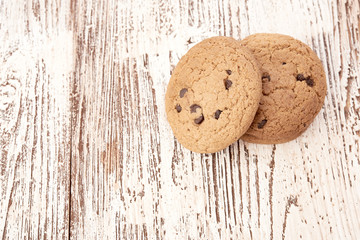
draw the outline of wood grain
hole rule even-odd
[[[69,2],[63,1],[32,1],[15,1],[0,1],[0,58],[1,64],[0,73],[0,239],[66,239],[69,235],[69,231],[70,143],[70,83],[73,75],[72,52],[72,34],[66,23],[72,20],[69,11]]]
[[[229,239],[307,239],[312,238],[355,239],[359,234],[359,184],[356,178],[359,172],[359,139],[358,135],[359,101],[359,51],[359,5],[358,1],[338,2],[314,1],[279,3],[275,1],[262,2],[250,1],[210,1],[204,2],[182,1],[170,3],[164,1],[134,2],[123,4],[115,1],[84,3],[77,4],[77,19],[84,20],[78,28],[78,63],[77,72],[80,80],[76,90],[79,96],[76,112],[75,136],[73,158],[76,162],[72,167],[72,182],[75,189],[72,193],[73,235],[89,238],[112,238]],[[289,34],[309,44],[317,53],[323,61],[328,78],[329,89],[324,108],[306,133],[296,140],[286,144],[272,146],[248,144],[240,141],[222,152],[211,155],[201,155],[190,153],[176,142],[166,121],[163,101],[167,83],[173,68],[181,56],[197,41],[213,35],[225,35],[241,38],[256,32],[277,32]]]
[[[91,0],[63,1],[28,0],[25,5],[19,1],[0,1],[0,54],[2,63],[0,81],[0,235],[4,239],[70,238],[75,239],[358,239],[360,235],[360,79],[360,5],[358,0],[252,1],[241,0],[179,1],[150,0],[144,1]],[[224,35],[240,39],[257,32],[275,32],[292,35],[312,47],[323,62],[327,76],[328,90],[323,109],[305,133],[294,141],[277,145],[258,145],[238,141],[228,148],[215,154],[195,154],[185,149],[176,141],[166,120],[164,96],[172,70],[183,54],[196,43],[209,36]]]

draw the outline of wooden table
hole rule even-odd
[[[287,239],[360,239],[360,46],[360,5],[358,0],[303,0],[281,1],[241,0],[177,1],[155,0],[148,1],[84,0],[0,0],[0,238],[5,239]],[[238,142],[216,154],[195,154],[185,149],[175,140],[165,116],[164,95],[171,72],[181,56],[197,42],[207,37],[219,35],[231,36],[240,39],[257,32],[277,32],[291,35],[309,44],[323,61],[327,77],[328,91],[322,110],[306,132],[294,141],[278,145],[260,145]]]

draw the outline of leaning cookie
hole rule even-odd
[[[320,60],[314,52],[305,44],[289,36],[278,34],[254,34],[242,40],[241,44],[249,49],[254,55],[259,64],[262,75],[263,90],[259,108],[255,117],[254,121],[249,129],[241,139],[250,142],[268,144],[283,143],[294,139],[303,133],[314,119],[319,112],[323,105],[326,92],[326,79],[322,64]]]
[[[165,101],[167,117],[174,134],[178,141],[189,150],[200,153],[211,153],[220,151],[239,139],[246,131],[254,119],[261,95],[261,76],[254,57],[237,41],[232,38],[224,37],[214,37],[205,40],[194,46],[182,57],[174,70],[167,88]]]

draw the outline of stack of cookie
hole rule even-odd
[[[227,37],[215,37],[204,40],[193,47],[182,57],[173,72],[166,93],[166,110],[168,120],[176,138],[184,146],[190,150],[200,153],[211,153],[219,151],[227,147],[239,139],[253,143],[272,144],[283,143],[294,139],[303,133],[314,119],[322,107],[326,93],[326,79],[321,62],[314,52],[305,44],[289,36],[277,34],[254,34],[240,41]]]

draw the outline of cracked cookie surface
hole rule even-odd
[[[289,36],[278,34],[254,34],[240,41],[242,45],[248,48],[254,55],[259,65],[262,76],[263,89],[259,107],[254,120],[249,130],[240,138],[246,141],[256,143],[270,144],[283,143],[295,139],[303,133],[314,119],[322,107],[326,93],[326,79],[322,64],[320,60],[310,47],[300,41]]]
[[[212,153],[223,149],[239,139],[246,131],[252,122],[259,104],[261,93],[261,76],[256,61],[250,52],[240,45],[239,41],[228,37],[214,37],[205,40],[192,47],[180,60],[173,72],[168,85],[165,100],[167,117],[174,134],[178,141],[189,150],[200,153]]]

